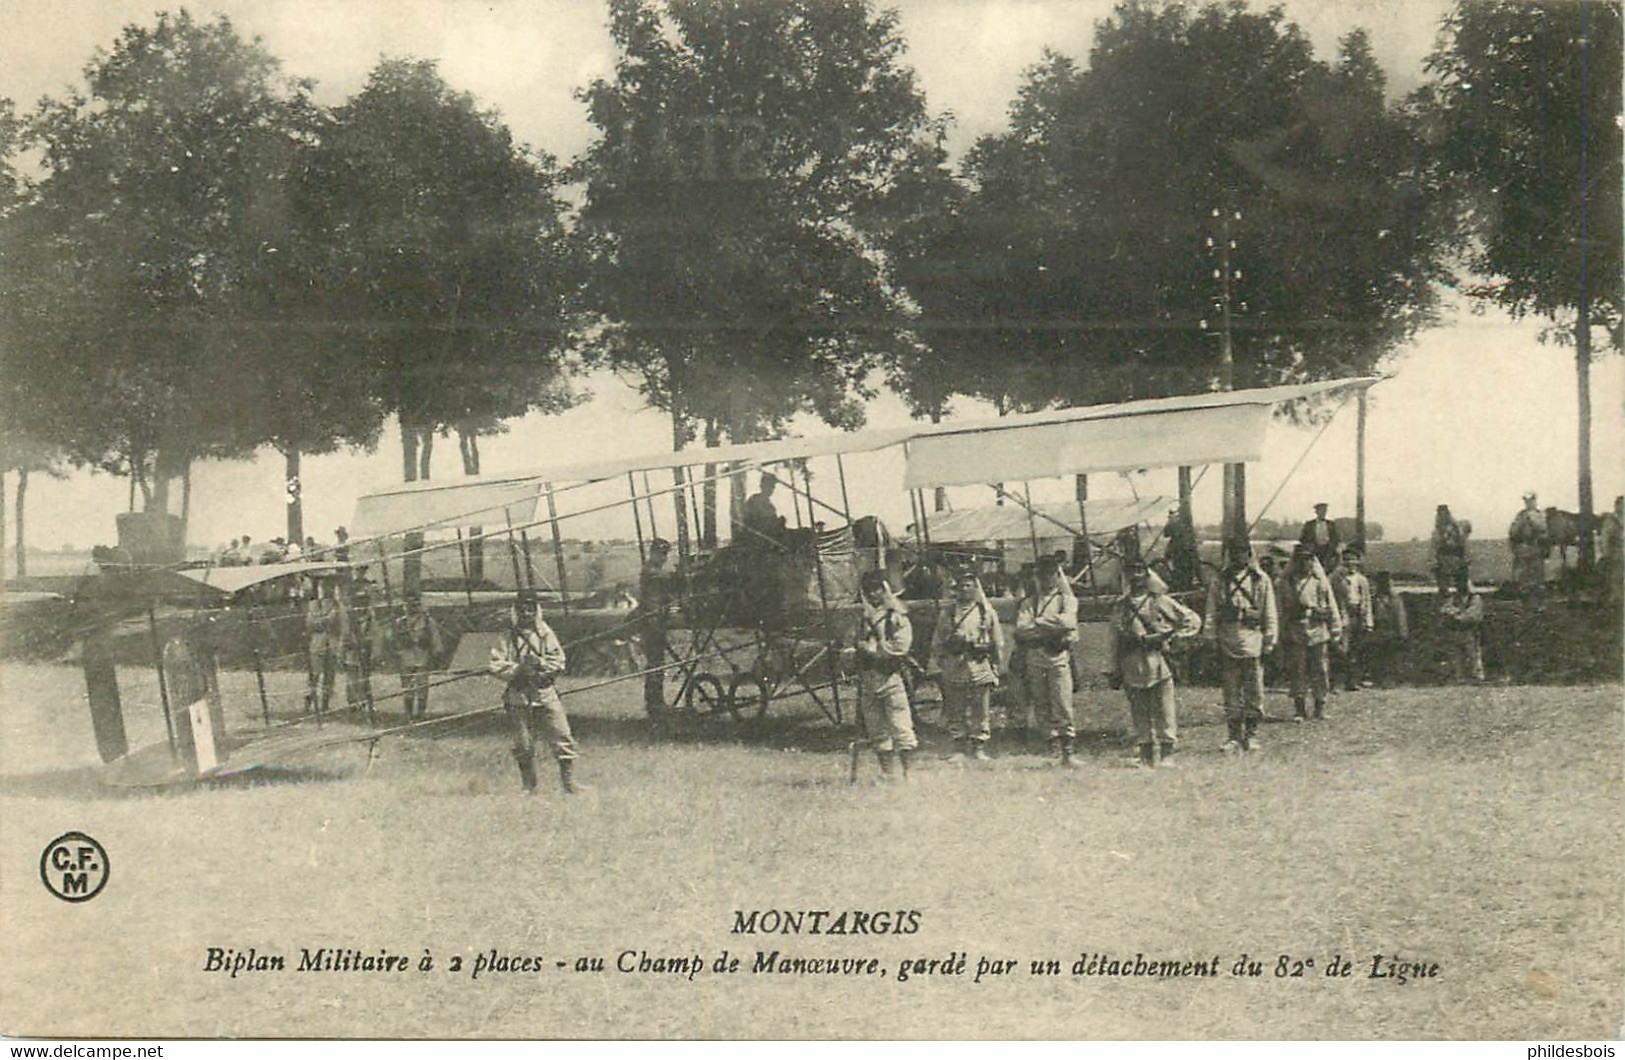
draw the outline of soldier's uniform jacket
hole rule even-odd
[[[1342,618],[1333,590],[1324,575],[1315,569],[1300,576],[1289,569],[1280,580],[1277,594],[1283,641],[1318,645],[1341,638]]]
[[[1383,597],[1374,597],[1372,608],[1374,623],[1372,628],[1375,636],[1382,640],[1405,641],[1409,635],[1407,610],[1401,596],[1396,592]]]
[[[1465,600],[1456,597],[1441,604],[1440,613],[1457,632],[1476,634],[1483,621],[1484,615],[1484,607],[1482,599],[1477,593],[1468,593]]]
[[[1131,592],[1118,599],[1114,608],[1113,621],[1118,664],[1124,685],[1133,688],[1149,688],[1173,677],[1173,673],[1163,653],[1163,645],[1173,637],[1190,637],[1199,634],[1203,619],[1172,596],[1154,589],[1138,595]]]
[[[1333,578],[1333,590],[1345,623],[1348,627],[1369,631],[1375,628],[1370,581],[1363,572],[1340,569]]]
[[[1035,599],[1031,594],[1024,598],[1018,607],[1016,622],[1016,638],[1019,643],[1052,656],[1067,652],[1077,639],[1077,600],[1071,593],[1053,589]]]
[[[365,662],[373,666],[382,661],[388,648],[386,622],[380,621],[369,607],[359,606],[348,610],[344,655],[347,666],[353,668],[359,667]]]
[[[1239,572],[1223,570],[1209,583],[1205,608],[1205,628],[1213,635],[1222,653],[1233,658],[1257,658],[1271,651],[1279,639],[1279,618],[1274,587],[1268,577],[1253,563]]]
[[[304,623],[310,651],[317,654],[336,653],[343,647],[348,630],[348,622],[345,610],[338,601],[328,597],[316,597],[307,602]]]
[[[543,691],[551,689],[556,675],[563,673],[567,665],[565,652],[556,634],[546,622],[538,619],[536,629],[509,629],[497,651],[497,663],[512,664],[514,669],[507,673],[507,685],[504,696],[504,705],[519,706],[536,702]]]
[[[933,637],[932,652],[940,664],[943,682],[981,686],[997,684],[997,667],[1002,663],[1003,639],[998,618],[992,607],[982,600],[974,600],[967,604],[952,603],[944,606],[939,614]]]
[[[398,662],[404,669],[425,669],[443,652],[443,641],[439,625],[426,610],[419,609],[404,616],[398,623],[394,642]]]
[[[1538,555],[1544,557],[1549,550],[1549,536],[1545,513],[1540,510],[1530,510],[1526,508],[1520,511],[1510,525],[1508,535],[1514,551],[1517,555],[1532,556]]]
[[[856,641],[864,685],[869,692],[878,692],[894,678],[900,682],[912,644],[912,627],[908,613],[900,604],[876,607],[865,600]]]

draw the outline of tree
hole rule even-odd
[[[928,119],[892,15],[873,13],[868,3],[805,0],[611,0],[609,29],[620,54],[613,79],[595,81],[581,93],[599,137],[576,167],[587,188],[578,232],[588,260],[587,296],[600,321],[591,354],[635,383],[651,405],[671,415],[674,447],[681,449],[702,433],[707,444],[775,436],[799,412],[813,412],[835,427],[858,426],[868,374],[901,343],[898,299],[885,280],[875,226],[886,217],[880,206],[911,152],[939,131]]]
[[[1317,60],[1305,35],[1277,9],[1255,14],[1239,2],[1190,6],[1128,2],[1099,24],[1087,66],[1053,52],[1028,73],[1011,110],[1010,130],[978,140],[963,167],[970,191],[960,208],[902,257],[899,274],[920,307],[919,329],[944,366],[963,368],[940,387],[1025,407],[1098,402],[1236,386],[1259,386],[1366,372],[1432,318],[1441,235],[1430,220],[1418,146],[1400,114],[1384,105],[1384,83],[1362,32],[1348,35],[1334,64]],[[1233,328],[1216,328],[1222,291],[1218,272],[1231,274]]]
[[[8,219],[4,257],[9,332],[2,374],[29,401],[36,440],[62,445],[75,462],[131,475],[151,511],[167,511],[169,483],[198,457],[246,455],[255,445],[241,427],[258,396],[241,387],[245,292],[266,256],[275,253],[286,212],[286,164],[310,126],[309,85],[280,75],[277,61],[256,41],[244,41],[225,17],[202,23],[184,12],[159,15],[153,27],[127,26],[110,51],[97,51],[84,70],[88,94],[44,101],[29,122],[28,139],[41,153],[45,173],[28,202]]]
[[[372,72],[362,92],[337,109],[301,179],[301,196],[315,230],[328,233],[332,256],[319,300],[330,319],[350,322],[331,338],[374,363],[378,399],[401,423],[404,479],[429,478],[435,434],[458,431],[466,474],[478,473],[478,435],[501,430],[501,421],[533,410],[559,411],[577,401],[567,385],[575,319],[573,265],[563,229],[564,205],[557,195],[558,176],[553,159],[518,145],[495,113],[481,109],[473,97],[448,87],[432,61],[386,58]]]
[[[1426,62],[1433,81],[1418,93],[1414,105],[1434,147],[1440,179],[1453,193],[1462,234],[1467,238],[1467,265],[1483,280],[1469,287],[1470,295],[1519,317],[1532,314],[1551,321],[1550,338],[1574,344],[1578,399],[1579,565],[1588,571],[1593,559],[1589,532],[1594,505],[1590,462],[1590,375],[1594,330],[1602,330],[1606,350],[1621,351],[1622,290],[1621,259],[1622,196],[1621,7],[1618,2],[1516,2],[1476,0],[1458,4],[1445,19],[1439,45]]]

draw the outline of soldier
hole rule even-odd
[[[665,570],[671,547],[667,540],[657,537],[651,541],[646,559],[640,573],[638,611],[638,619],[644,671],[644,696],[646,711],[651,716],[659,715],[666,709],[665,694],[665,669],[667,646],[667,627],[670,574]]]
[[[394,643],[398,662],[403,704],[403,714],[408,721],[426,716],[429,693],[428,673],[435,660],[440,657],[444,649],[442,630],[439,624],[422,604],[421,596],[412,596],[407,599],[398,620]]]
[[[1341,638],[1342,623],[1334,593],[1310,545],[1300,543],[1295,549],[1292,561],[1277,583],[1277,597],[1282,644],[1286,649],[1291,678],[1290,690],[1294,706],[1294,722],[1307,720],[1306,696],[1313,694],[1315,719],[1323,719],[1329,687],[1328,644]]]
[[[1015,637],[1026,656],[1024,661],[1030,688],[1041,697],[1049,720],[1051,748],[1063,768],[1075,768],[1075,718],[1073,704],[1072,646],[1077,642],[1077,601],[1062,570],[1052,557],[1044,556],[1038,562],[1032,591],[1018,605]]]
[[[376,640],[381,631],[381,623],[375,622],[368,591],[364,585],[357,585],[351,591],[351,599],[347,603],[340,600],[346,614],[343,655],[347,707],[372,715],[374,707],[370,679],[376,655]]]
[[[1452,592],[1441,598],[1440,611],[1452,647],[1451,662],[1453,674],[1457,681],[1467,683],[1481,683],[1485,677],[1482,656],[1481,636],[1484,611],[1482,599],[1475,591],[1467,575],[1461,573]]]
[[[759,491],[748,499],[743,506],[740,521],[743,541],[750,547],[777,547],[783,535],[785,526],[784,519],[779,513],[772,498],[779,481],[774,474],[763,470],[759,477]]]
[[[577,790],[572,773],[578,750],[561,700],[554,686],[556,677],[566,671],[566,655],[555,633],[540,616],[539,603],[533,594],[522,591],[509,612],[509,627],[500,646],[491,650],[490,672],[507,680],[503,701],[514,728],[515,739],[513,755],[519,770],[524,794],[533,794],[537,785],[534,757],[538,730],[544,736],[558,765],[563,793],[575,794]]]
[[[1546,515],[1538,506],[1537,495],[1531,490],[1523,495],[1523,509],[1518,512],[1509,527],[1508,536],[1513,563],[1514,581],[1521,597],[1535,600],[1537,611],[1545,611],[1545,561],[1551,547]]]
[[[1369,636],[1374,626],[1371,585],[1362,570],[1362,556],[1357,548],[1351,546],[1343,550],[1343,562],[1331,579],[1333,590],[1344,620],[1340,645],[1340,668],[1343,672],[1343,688],[1349,692],[1358,691],[1365,676]]]
[[[1388,687],[1390,680],[1403,680],[1405,676],[1405,648],[1409,633],[1407,609],[1401,595],[1393,591],[1391,573],[1381,570],[1375,576],[1372,603],[1373,626],[1368,645],[1368,671],[1382,686]]]
[[[1450,594],[1459,577],[1468,573],[1467,540],[1470,523],[1466,526],[1452,516],[1448,505],[1440,504],[1436,510],[1436,521],[1432,535],[1433,565],[1438,591],[1441,598]]]
[[[1329,506],[1325,501],[1314,504],[1315,517],[1302,525],[1299,542],[1310,546],[1324,571],[1330,571],[1336,564],[1340,553],[1338,529],[1334,521],[1327,518]]]
[[[1620,617],[1620,600],[1622,583],[1622,551],[1625,547],[1625,496],[1616,496],[1612,511],[1603,516],[1601,533],[1602,553],[1599,565],[1602,582],[1602,593],[1600,601],[1616,620]]]
[[[991,737],[990,712],[991,692],[997,686],[1004,655],[1003,636],[997,614],[987,599],[975,571],[967,568],[956,577],[954,602],[940,607],[932,643],[932,656],[940,661],[943,698],[955,749],[949,761],[988,761],[986,746]]]
[[[1035,692],[1027,664],[1027,654],[1018,642],[1015,650],[1008,652],[1007,667],[1007,723],[1018,731],[1018,737],[1023,749],[1027,748],[1030,732],[1035,723],[1035,713],[1039,708],[1041,694]],[[1018,601],[1036,594],[1035,567],[1034,562],[1024,562],[1020,566],[1011,591]]]
[[[903,676],[912,644],[912,629],[908,613],[889,585],[883,571],[865,571],[860,581],[863,609],[855,642],[865,725],[878,760],[883,781],[894,780],[898,766],[905,781],[908,777],[912,754],[918,744]]]
[[[336,583],[328,571],[314,575],[314,595],[306,603],[304,625],[307,642],[307,708],[325,714],[330,702],[338,663],[347,635],[347,617],[344,609],[336,598]]]
[[[1207,637],[1215,643],[1219,652],[1224,712],[1229,737],[1223,748],[1227,753],[1248,752],[1262,749],[1255,732],[1261,721],[1264,686],[1263,657],[1272,653],[1279,637],[1279,624],[1274,585],[1254,560],[1250,543],[1244,538],[1231,541],[1227,547],[1225,566],[1208,585],[1204,627]]]
[[[1203,620],[1168,593],[1165,583],[1141,559],[1127,563],[1128,588],[1114,606],[1113,627],[1119,672],[1127,696],[1139,752],[1138,765],[1145,768],[1174,764],[1172,759],[1177,747],[1178,732],[1174,674],[1163,653],[1173,638],[1197,636]]]

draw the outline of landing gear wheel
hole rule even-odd
[[[715,716],[727,709],[727,697],[718,678],[710,673],[697,673],[691,679],[685,692],[685,705],[689,712],[701,716]]]
[[[765,716],[770,698],[767,688],[758,677],[748,672],[741,672],[732,677],[727,696],[727,709],[736,721],[756,720]]]

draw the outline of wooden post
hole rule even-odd
[[[473,604],[471,593],[472,582],[468,554],[462,529],[458,527],[457,532],[458,547],[462,570],[466,602],[471,609]]]
[[[629,496],[634,519],[640,562],[640,572],[647,560],[645,541],[642,526],[642,518],[638,506],[636,486],[632,473],[629,471],[627,475],[629,488]]]
[[[1366,495],[1365,486],[1366,470],[1367,390],[1361,389],[1357,399],[1357,443],[1356,460],[1355,543],[1364,553],[1367,538],[1366,521]]]
[[[561,533],[553,488],[550,482],[544,486],[552,535],[556,568],[563,612],[568,615],[569,609],[566,568]]]

